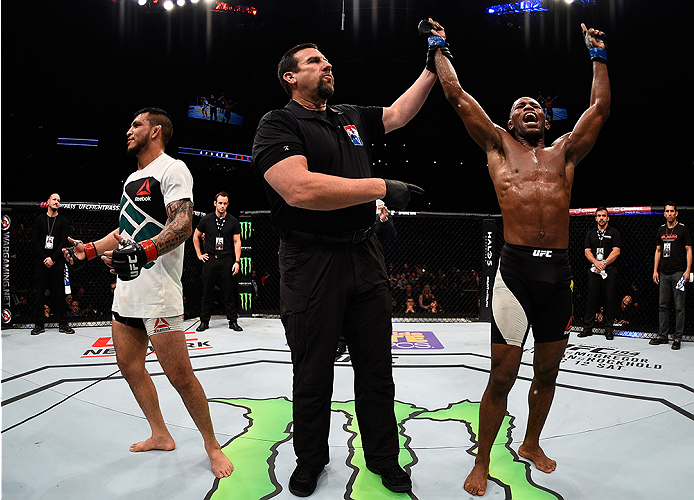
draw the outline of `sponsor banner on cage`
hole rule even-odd
[[[444,347],[432,331],[393,331],[392,336],[392,349],[399,349],[416,350],[421,349],[443,349]]]
[[[608,212],[610,215],[621,214],[646,213],[652,213],[652,206],[635,206],[633,207],[607,207]],[[580,208],[578,209],[570,209],[569,211],[570,215],[594,215],[597,209],[598,208]]]
[[[240,221],[241,234],[241,238],[244,240],[248,240],[251,236],[252,232],[252,222],[250,221]]]
[[[116,211],[120,210],[120,205],[111,203],[101,203],[93,202],[95,203],[85,202],[69,202],[67,203],[61,203],[60,208],[70,210],[102,211]],[[41,205],[41,209],[47,207],[47,203],[42,201]]]
[[[246,313],[250,313],[252,310],[252,301],[253,293],[243,292],[239,293],[240,301],[242,312]]]
[[[240,274],[245,275],[250,275],[251,271],[251,257],[241,257],[239,263],[240,261]]]
[[[2,288],[3,296],[2,301],[3,305],[2,314],[2,323],[8,325],[12,322],[10,283],[10,234],[11,218],[7,215],[2,215]]]

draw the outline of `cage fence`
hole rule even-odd
[[[391,287],[394,321],[442,322],[488,320],[488,278],[493,275],[503,240],[503,221],[499,215],[395,212],[390,215],[397,233],[393,239],[382,241],[384,260]],[[657,227],[664,223],[662,208],[635,213],[619,210],[610,214],[610,225],[620,231],[622,241],[621,254],[617,261],[619,298],[628,296],[632,299],[623,301],[615,327],[617,334],[648,334],[658,331],[658,287],[652,279]],[[34,270],[36,259],[31,248],[31,228],[36,217],[45,212],[45,205],[37,202],[2,203],[3,307],[3,327],[27,328],[33,325],[32,309],[36,296],[34,289]],[[241,212],[239,218],[242,228],[242,264],[238,279],[238,304],[241,315],[278,317],[279,313],[278,233],[272,225],[270,212]],[[56,300],[77,301],[78,307],[71,308],[70,325],[109,325],[115,279],[103,263],[95,262],[69,274],[70,297],[46,297],[49,308]],[[581,329],[586,305],[586,284],[589,265],[584,255],[585,233],[595,227],[594,210],[575,210],[570,220],[570,237],[569,252],[573,275],[574,329]],[[69,220],[70,236],[87,241],[98,239],[117,226],[119,205],[115,204],[76,202],[63,204],[61,211]],[[202,293],[200,264],[190,238],[185,242],[183,282],[185,318],[199,317]],[[679,208],[679,221],[691,228],[694,224],[694,209]],[[685,338],[690,339],[694,326],[694,314],[686,315]],[[686,298],[686,309],[691,311],[694,293],[689,292]],[[194,228],[204,214],[194,212]],[[223,312],[220,297],[215,306],[215,313]],[[49,327],[55,322],[50,315],[45,321]],[[674,311],[670,311],[670,320],[674,329]],[[596,323],[597,333],[605,325]],[[495,228],[494,235],[490,237],[489,227]]]

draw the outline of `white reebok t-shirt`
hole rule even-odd
[[[192,175],[183,161],[174,159],[166,154],[162,154],[143,169],[132,173],[126,180],[121,202],[119,228],[121,236],[139,242],[153,237],[161,232],[167,221],[166,206],[171,202],[185,199],[193,201],[192,189],[193,185]],[[112,309],[122,317],[141,318],[169,317],[183,314],[183,306],[181,278],[184,258],[184,244],[156,259],[142,268],[140,276],[130,281],[117,280]]]

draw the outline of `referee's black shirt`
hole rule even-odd
[[[308,169],[313,172],[353,179],[373,177],[370,149],[374,139],[385,134],[382,118],[384,108],[347,105],[328,106],[325,112],[309,111],[292,99],[283,109],[271,111],[264,115],[257,128],[252,154],[254,166],[261,175],[278,162],[291,156],[300,155],[307,158]],[[374,219],[375,203],[371,202],[331,211],[316,211],[289,206],[280,195],[265,182],[265,189],[271,204],[273,223],[280,231],[292,230],[316,233],[337,234],[370,228]]]

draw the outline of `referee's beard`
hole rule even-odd
[[[318,96],[322,99],[327,99],[331,97],[334,93],[334,89],[333,85],[325,82],[321,81],[318,87]]]

